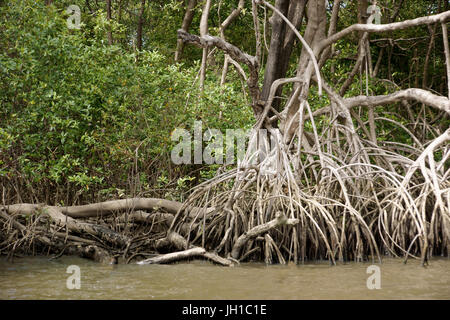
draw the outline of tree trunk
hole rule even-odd
[[[108,22],[111,22],[112,15],[111,12],[111,0],[106,0],[106,6],[107,18]],[[109,46],[113,44],[113,40],[111,28],[112,27],[108,26],[107,37]]]
[[[264,77],[264,82],[261,93],[261,100],[267,101],[272,83],[276,80],[282,77],[282,66],[286,64],[285,61],[281,60],[283,57],[283,51],[285,36],[286,24],[278,14],[274,12],[269,20],[272,26],[272,30],[269,50]],[[289,9],[289,0],[276,0],[275,7],[279,10],[286,16]],[[280,101],[275,98],[273,105],[275,109],[278,106]],[[279,95],[280,91],[278,91],[276,95]]]
[[[194,11],[195,7],[197,4],[197,0],[189,0],[188,4],[183,20],[181,28],[183,31],[188,32],[193,19],[195,13]],[[177,42],[177,46],[175,54],[175,60],[176,62],[180,61],[184,46],[184,43],[182,39],[178,39]]]
[[[137,30],[137,48],[140,52],[142,49],[142,40],[143,42],[142,36],[142,32],[144,21],[144,20],[145,0],[141,0],[141,6],[139,14]]]

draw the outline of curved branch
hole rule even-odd
[[[345,105],[350,108],[356,106],[371,106],[382,105],[400,101],[403,100],[414,100],[436,108],[440,110],[444,111],[450,114],[450,100],[445,97],[436,95],[428,91],[421,89],[413,88],[403,90],[390,94],[386,95],[372,96],[360,96],[344,99]]]
[[[236,69],[237,69],[239,74],[240,74],[246,82],[248,79],[243,69],[238,62],[233,59],[232,58],[228,56],[228,61],[232,64],[233,64]]]
[[[331,44],[336,42],[340,39],[355,31],[376,32],[382,32],[398,30],[406,29],[407,28],[422,25],[428,25],[440,22],[445,22],[450,19],[450,10],[442,13],[430,16],[422,17],[410,20],[406,20],[402,22],[398,22],[394,23],[377,25],[379,24],[355,24],[321,41],[319,45],[320,52],[326,47]]]
[[[444,143],[448,141],[450,141],[450,129],[449,127],[442,135],[438,137],[433,140],[416,160],[410,167],[404,178],[402,182],[402,186],[406,186],[409,182],[415,171],[419,168],[421,163],[425,161],[426,157],[433,153],[436,148]]]
[[[406,100],[414,100],[436,108],[450,114],[450,100],[445,97],[435,95],[423,89],[412,88],[410,89],[402,90],[388,95],[368,96],[359,96],[343,99],[345,106],[350,109],[356,106],[372,106],[383,105]],[[319,116],[331,112],[331,107],[327,106],[319,109],[313,112],[313,117]],[[307,114],[304,119],[308,119],[310,118]]]
[[[262,125],[270,110],[277,91],[280,85],[285,85],[283,84],[289,83],[302,82],[303,78],[298,77],[294,77],[292,78],[283,78],[275,80],[272,84],[270,90],[269,96],[264,109],[255,127],[259,129]],[[285,108],[286,112],[289,108]]]
[[[234,9],[228,17],[224,20],[220,26],[220,32],[223,33],[223,32],[231,23],[235,18],[239,16],[240,12],[243,10],[245,2],[245,0],[240,0],[238,4],[237,8]]]
[[[252,68],[255,68],[257,62],[255,57],[250,55],[243,52],[237,47],[227,42],[221,38],[213,36],[207,35],[200,37],[199,36],[190,34],[179,28],[178,33],[178,37],[182,39],[184,42],[192,44],[202,48],[207,47],[213,45],[224,51],[228,54],[235,60],[245,64]]]

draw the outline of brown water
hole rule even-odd
[[[366,282],[370,274],[366,273],[369,263],[351,263],[331,266],[327,263],[283,266],[279,265],[267,266],[263,264],[245,264],[232,268],[220,267],[201,261],[171,265],[118,265],[112,266],[102,265],[76,257],[64,257],[50,261],[45,257],[16,258],[14,263],[7,262],[4,257],[0,259],[0,299],[284,299],[450,299],[450,259],[433,259],[428,267],[424,268],[416,261],[410,261],[405,265],[399,259],[386,259],[379,265],[381,274],[381,289],[368,290]],[[66,284],[66,279],[72,275],[65,271],[70,264],[80,266],[81,276],[81,288],[69,290]]]

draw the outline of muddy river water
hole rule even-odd
[[[433,259],[428,267],[422,267],[418,261],[411,260],[405,265],[400,259],[385,259],[381,264],[377,264],[379,273],[371,267],[372,263],[349,263],[330,266],[328,262],[312,263],[301,265],[270,265],[250,263],[231,268],[217,266],[201,261],[170,265],[102,265],[76,257],[64,256],[55,260],[50,260],[46,257],[34,257],[16,258],[12,263],[0,257],[0,299],[283,299],[450,299],[450,259],[442,258]],[[380,288],[372,288],[378,283]],[[380,275],[376,280],[372,277]],[[79,283],[79,289],[74,285]]]

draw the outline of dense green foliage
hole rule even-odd
[[[31,201],[61,202],[67,204],[135,194],[158,195],[170,198],[180,198],[187,187],[215,174],[216,166],[174,166],[170,160],[171,141],[170,134],[177,127],[191,128],[193,121],[202,119],[204,127],[221,128],[250,128],[254,120],[237,73],[229,73],[227,85],[219,87],[223,53],[217,52],[212,55],[203,94],[198,87],[198,74],[201,49],[186,45],[183,64],[173,64],[173,55],[176,45],[176,30],[180,27],[184,12],[183,1],[148,1],[144,12],[143,51],[137,52],[135,48],[136,27],[141,1],[113,1],[113,20],[107,21],[104,1],[89,1],[89,8],[84,0],[56,1],[48,7],[43,0],[13,0],[0,3],[0,180],[6,202]],[[429,41],[429,31],[424,26],[397,32],[396,38],[413,39],[389,44],[385,41],[375,41],[371,47],[374,63],[385,46],[378,78],[369,80],[370,94],[386,94],[396,90],[394,82],[406,88],[422,82],[422,69]],[[342,52],[341,57],[328,61],[323,75],[339,89],[356,59],[358,38],[356,34],[338,42],[335,49]],[[251,13],[247,7],[226,33],[227,39],[253,55],[255,41]],[[427,77],[430,89],[445,95],[445,66],[442,54],[442,41],[435,41]],[[434,13],[438,10],[434,2],[408,1],[396,21]],[[238,1],[218,1],[213,3],[210,19],[210,31],[217,34],[219,24]],[[410,136],[394,125],[383,121],[378,127],[380,140],[390,140],[394,134],[397,141],[410,143]],[[80,30],[68,30],[66,8],[73,3],[82,9],[82,26]],[[356,2],[345,1],[337,29],[356,22]],[[357,95],[365,92],[365,74],[358,74],[347,95]],[[393,11],[393,0],[378,1],[382,9],[384,24]],[[328,105],[328,98],[312,98],[313,108]],[[198,33],[199,8],[192,23],[192,33]],[[108,45],[105,34],[112,29],[114,45]],[[301,50],[296,49],[291,58],[295,62]],[[387,35],[377,34],[371,40],[382,39]],[[360,114],[363,121],[367,120],[367,114]],[[289,73],[295,71],[295,63]],[[264,11],[259,14],[264,20]]]
[[[0,45],[3,49],[0,54],[0,105],[0,176],[3,186],[20,196],[23,200],[74,202],[80,195],[88,198],[119,196],[124,193],[150,192],[157,188],[177,188],[184,191],[189,173],[196,168],[172,168],[170,160],[171,132],[176,127],[190,127],[194,120],[202,120],[205,126],[223,129],[233,126],[245,127],[249,122],[251,113],[243,112],[244,102],[240,83],[218,88],[216,75],[212,74],[202,96],[194,82],[198,68],[168,64],[169,57],[162,54],[157,49],[141,51],[137,56],[119,44],[110,46],[105,43],[104,37],[106,25],[104,13],[83,22],[87,24],[79,30],[68,30],[66,23],[67,15],[54,6],[47,7],[42,1],[13,1],[0,8],[1,26]],[[220,110],[224,111],[222,119],[216,117]]]

